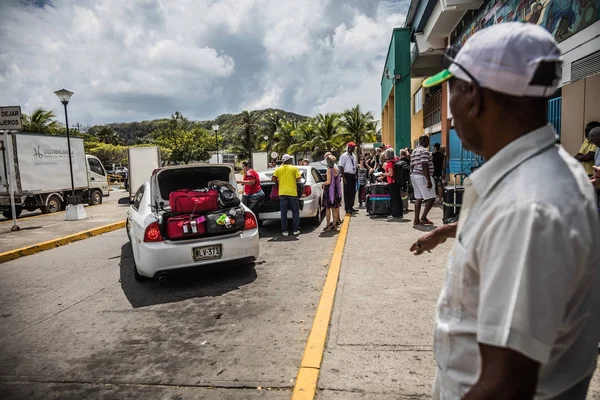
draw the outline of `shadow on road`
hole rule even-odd
[[[242,286],[252,283],[257,279],[255,264],[245,265],[235,265],[224,267],[216,266],[210,269],[204,268],[190,268],[169,272],[167,282],[160,283],[155,279],[144,282],[137,282],[134,277],[134,265],[131,244],[128,242],[122,246],[120,264],[120,279],[122,290],[133,308],[176,302],[192,298],[211,297],[219,296],[238,289]]]
[[[259,229],[261,239],[262,238],[270,238],[269,242],[270,241],[283,241],[281,242],[298,240],[298,238],[291,235],[287,237],[283,237],[281,231],[281,222],[278,220],[273,220],[271,221],[264,221],[263,225]],[[303,234],[307,234],[313,232],[320,228],[309,220],[301,219],[300,224],[300,229],[301,233],[300,238]],[[293,225],[292,220],[288,220],[288,229],[292,229]]]

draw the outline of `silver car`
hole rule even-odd
[[[323,198],[323,183],[326,181],[316,168],[309,166],[297,166],[302,176],[301,180],[298,184],[298,188],[300,195],[300,219],[311,219],[315,225],[320,225],[323,218],[324,205]],[[259,210],[259,222],[270,220],[281,220],[279,200],[271,200],[270,196],[272,188],[276,185],[272,178],[275,168],[264,170],[259,172],[260,179],[262,188],[265,193],[265,200]],[[288,218],[292,218],[291,211],[288,211]]]

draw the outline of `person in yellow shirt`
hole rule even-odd
[[[586,125],[585,132],[585,139],[579,151],[575,156],[576,159],[581,162],[587,174],[591,177],[594,173],[593,169],[595,153],[598,147],[588,139],[589,134],[591,130],[595,128],[600,127],[600,122],[592,121]]]
[[[274,171],[272,178],[273,182],[278,182],[279,197],[280,201],[281,224],[283,236],[288,236],[288,217],[287,219],[288,210],[291,210],[293,222],[293,232],[294,236],[300,235],[299,201],[297,183],[301,178],[301,174],[298,168],[292,164],[292,157],[288,154],[284,154],[282,158],[283,164]]]

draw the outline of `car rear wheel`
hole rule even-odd
[[[139,274],[135,260],[135,257],[132,252],[132,262],[134,273],[134,277],[137,282],[146,282],[150,280],[150,278],[143,276],[140,274]]]

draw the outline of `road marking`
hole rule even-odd
[[[123,221],[118,222],[95,228],[67,236],[22,248],[0,253],[0,263],[2,263],[22,257],[58,247],[77,241],[78,241],[120,229],[125,228],[127,222]]]
[[[308,340],[305,349],[292,395],[292,400],[311,400],[315,397],[318,379],[329,327],[340,272],[343,253],[351,216],[347,214],[343,222],[331,261],[326,279]]]

